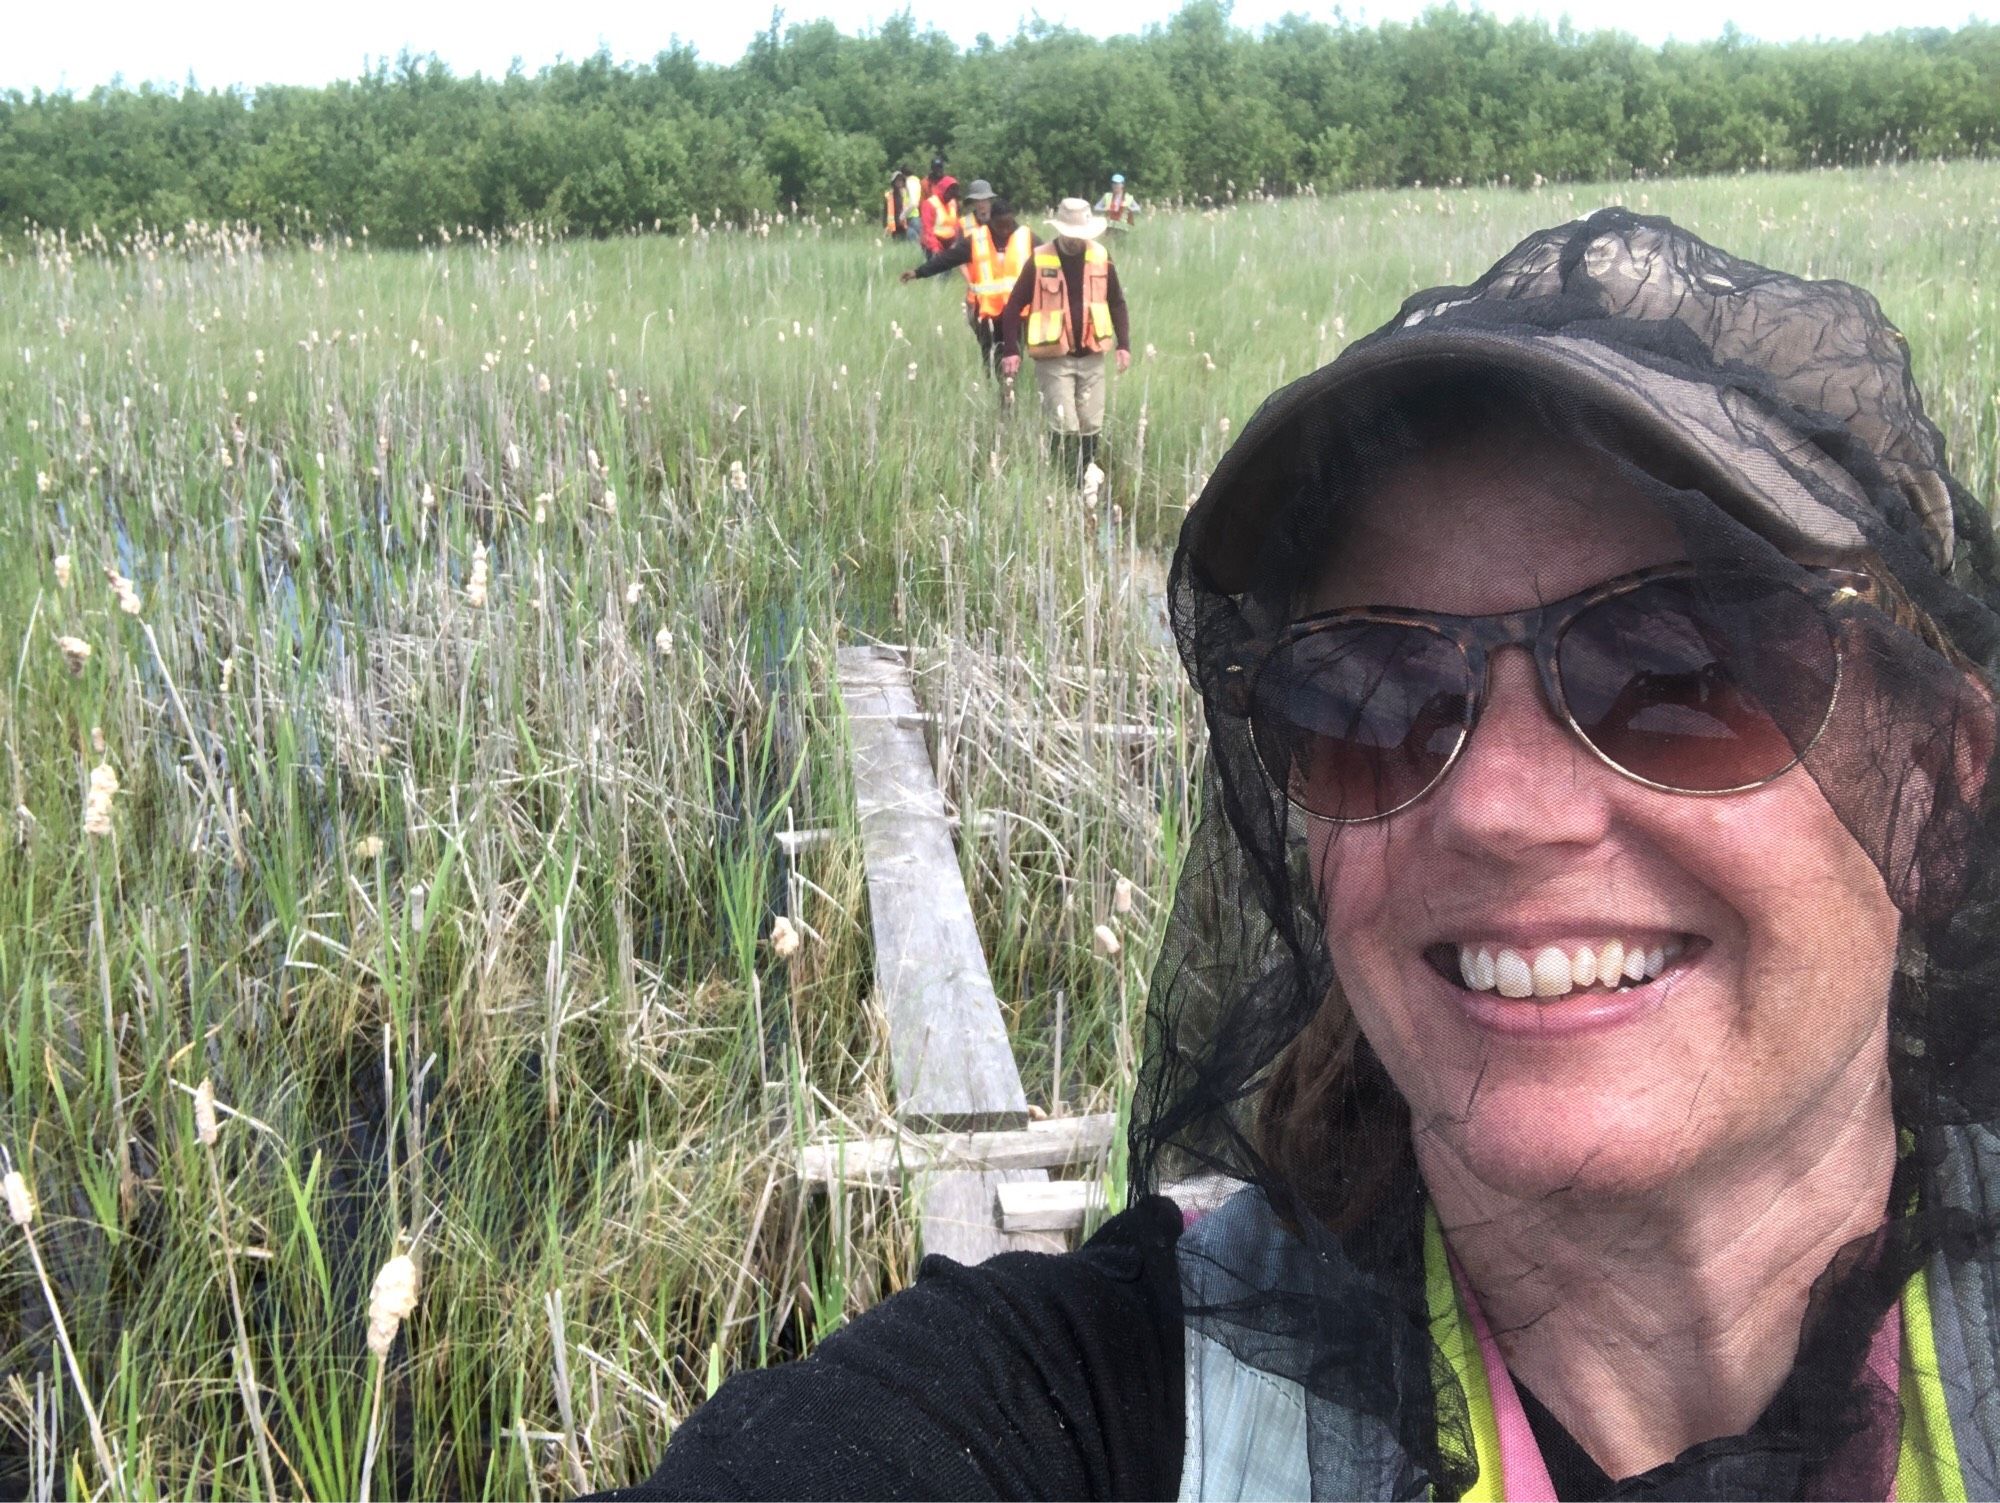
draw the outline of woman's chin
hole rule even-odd
[[[1533,1201],[1560,1194],[1567,1205],[1614,1205],[1655,1195],[1681,1181],[1700,1153],[1691,1129],[1687,1100],[1670,1110],[1668,1103],[1635,1101],[1629,1080],[1616,1087],[1550,1092],[1547,1087],[1516,1092],[1489,1086],[1469,1114],[1452,1120],[1434,1119],[1430,1133],[1458,1165],[1490,1190],[1515,1200]],[[1426,1164],[1427,1174],[1446,1167]]]

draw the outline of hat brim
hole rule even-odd
[[[1321,408],[1382,397],[1444,376],[1490,370],[1527,376],[1576,394],[1688,462],[1696,484],[1730,514],[1785,549],[1847,557],[1867,546],[1855,520],[1822,502],[1800,477],[1804,473],[1865,512],[1868,499],[1851,474],[1784,422],[1733,387],[1708,385],[1662,372],[1593,340],[1550,333],[1439,327],[1356,349],[1272,394],[1223,456],[1182,525],[1182,547],[1208,588],[1240,595],[1252,585],[1264,535],[1288,502],[1289,473],[1304,419]]]
[[[982,202],[997,199],[1000,195],[990,190],[983,193],[965,191],[962,196],[967,202]]]
[[[1058,238],[1072,238],[1086,240],[1095,240],[1101,237],[1107,228],[1107,222],[1104,218],[1094,215],[1081,227],[1071,226],[1054,217],[1049,218],[1046,223],[1055,230]]]

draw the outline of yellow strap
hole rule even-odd
[[[1482,1357],[1460,1301],[1450,1270],[1440,1225],[1432,1208],[1425,1205],[1424,1250],[1427,1304],[1432,1335],[1449,1363],[1465,1397],[1478,1470],[1476,1479],[1463,1495],[1464,1503],[1500,1503],[1503,1498],[1498,1426]]]
[[[1900,1381],[1901,1441],[1893,1497],[1906,1503],[1916,1500],[1940,1500],[1944,1503],[1965,1503],[1967,1495],[1939,1368],[1928,1298],[1927,1274],[1920,1270],[1904,1288],[1902,1302],[1903,1337]]]

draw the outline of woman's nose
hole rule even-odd
[[[1431,814],[1441,843],[1465,853],[1514,859],[1545,847],[1588,846],[1603,838],[1610,826],[1614,772],[1594,756],[1545,698],[1530,654],[1523,648],[1502,648],[1489,660],[1487,684],[1478,720],[1443,782],[1431,794]]]

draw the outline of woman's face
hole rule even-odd
[[[1814,1154],[1886,1084],[1886,1018],[1899,921],[1879,874],[1802,768],[1748,793],[1699,798],[1649,789],[1610,770],[1551,715],[1525,649],[1495,654],[1481,717],[1453,768],[1425,798],[1386,819],[1349,826],[1312,822],[1310,846],[1334,969],[1364,1031],[1408,1104],[1427,1174],[1441,1151],[1497,1192],[1529,1199],[1559,1191],[1607,1205],[1759,1162]],[[1612,576],[1686,556],[1671,523],[1625,480],[1545,439],[1498,439],[1408,463],[1361,504],[1310,609],[1368,603],[1483,615],[1561,598]],[[1572,984],[1566,995],[1512,999],[1461,984],[1460,949],[1534,965],[1552,946],[1567,955],[1662,951],[1670,957],[1655,977],[1620,990]]]

